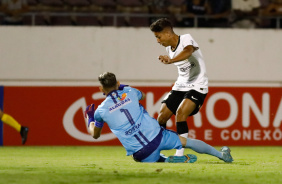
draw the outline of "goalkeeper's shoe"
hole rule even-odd
[[[28,127],[26,127],[22,126],[20,132],[20,134],[22,138],[22,144],[26,144],[25,143],[27,139],[27,135],[29,130]]]
[[[197,156],[192,154],[186,154],[188,155],[180,156],[170,156],[167,158],[165,162],[174,163],[193,163],[197,161]]]
[[[225,146],[221,148],[221,151],[223,156],[222,160],[225,162],[231,163],[233,160],[233,159],[230,153],[231,151],[229,147]]]

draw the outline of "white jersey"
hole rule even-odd
[[[178,44],[175,50],[171,50],[171,46],[166,47],[166,51],[168,52],[170,58],[172,59],[180,53],[186,46],[191,45],[196,49],[188,59],[174,63],[177,67],[179,76],[172,89],[172,90],[179,91],[184,91],[195,90],[203,94],[209,93],[208,92],[208,78],[206,74],[206,69],[202,54],[196,41],[192,38],[190,34],[186,34],[184,35],[180,35]]]

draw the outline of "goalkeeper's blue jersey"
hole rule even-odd
[[[142,105],[139,104],[139,101],[142,97],[142,93],[138,90],[134,88],[125,86],[123,90],[117,90],[113,91],[107,95],[106,99],[99,105],[95,112],[94,117],[95,120],[101,122],[106,122],[113,133],[114,133],[125,148],[127,152],[127,155],[131,155],[141,149],[154,139],[159,133],[161,129],[157,121],[149,115]]]

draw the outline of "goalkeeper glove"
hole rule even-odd
[[[85,119],[86,118],[88,118],[88,128],[90,124],[90,122],[94,121],[95,106],[96,105],[92,104],[90,106],[89,104],[84,112]]]

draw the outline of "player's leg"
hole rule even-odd
[[[1,109],[0,111],[0,116],[2,121],[12,127],[17,131],[20,132],[21,128],[21,126],[14,118],[7,114],[5,114]]]
[[[170,91],[167,96],[163,99],[159,114],[157,120],[162,127],[166,128],[166,124],[169,119],[170,119],[173,114],[175,114],[177,109],[183,98],[185,93],[184,92],[174,91]]]
[[[191,90],[186,92],[181,103],[179,105],[176,112],[176,119],[177,133],[181,136],[185,138],[188,138],[188,133],[189,131],[188,126],[186,121],[189,115],[190,116],[191,116],[197,113],[204,102],[206,95],[194,90]],[[176,155],[183,155],[184,149],[183,149],[176,151]]]
[[[176,112],[176,123],[177,133],[181,136],[185,138],[188,138],[188,133],[189,131],[188,126],[186,120],[191,113],[195,110],[196,106],[196,104],[192,101],[189,99],[185,98],[181,103],[178,108]],[[175,155],[178,156],[182,156],[184,153],[184,148],[177,150],[176,151]]]
[[[192,163],[196,161],[197,157],[194,155],[190,154],[183,156],[171,156],[167,157],[160,153],[163,150],[179,149],[182,148],[182,144],[179,138],[177,133],[169,130],[163,129],[161,133],[162,133],[161,139],[159,144],[157,148],[145,158],[142,158],[142,155],[146,154],[147,149],[140,151],[139,150],[136,154],[132,154],[135,161],[148,162],[161,162],[180,163]]]
[[[20,125],[13,117],[5,113],[0,109],[0,118],[2,122],[12,127],[18,132],[19,132],[22,138],[22,144],[25,144],[26,140],[27,140],[28,128]]]
[[[178,149],[182,148],[182,144],[178,136],[179,136],[177,133],[169,130],[164,130],[163,133],[163,137],[161,143],[159,147],[160,150],[165,150]],[[170,156],[165,159],[165,162],[174,163],[193,163],[197,161],[197,159],[196,155],[190,154],[186,154],[188,155],[178,156]]]
[[[195,110],[196,106],[196,104],[192,101],[191,100],[186,98],[187,99],[183,99],[176,112],[176,121],[178,122],[185,121],[186,123],[186,120],[191,113]]]
[[[171,91],[164,99],[162,102],[163,103],[161,107],[161,111],[159,117],[158,116],[158,121],[164,124],[165,123],[169,120],[170,117],[174,114],[176,115],[177,110],[179,107],[179,106],[183,100],[186,93],[187,92],[177,91]],[[183,151],[182,150],[182,154],[178,154],[181,155],[183,155]],[[186,136],[188,135],[186,131],[185,133],[187,134]],[[187,122],[186,125],[187,127]],[[181,147],[180,149],[182,149]]]
[[[226,162],[232,162],[233,160],[233,159],[230,153],[231,152],[229,148],[225,146],[223,147],[222,147],[221,151],[216,150],[215,148],[200,140],[187,138],[186,139],[180,136],[179,137],[179,138],[184,148],[189,148],[193,150],[198,153],[204,154],[208,154],[216,157]]]
[[[161,108],[159,114],[157,118],[157,120],[162,127],[166,128],[166,124],[169,119],[170,119],[173,114],[167,106],[166,103],[162,103]]]

